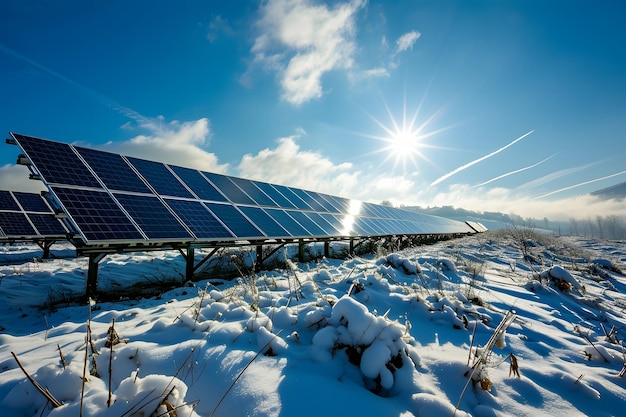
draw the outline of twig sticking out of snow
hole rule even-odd
[[[11,352],[19,367],[24,373],[28,379],[38,391],[48,399],[55,409],[63,404],[57,400],[49,391],[46,387],[45,390],[25,369],[15,353]]]

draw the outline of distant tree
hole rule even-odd
[[[383,200],[380,204],[381,205],[391,207],[393,207],[393,203],[392,205],[391,201],[387,200]]]

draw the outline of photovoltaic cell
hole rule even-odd
[[[154,189],[160,196],[172,196],[190,198],[194,198],[191,194],[162,163],[130,157],[126,157]]]
[[[49,184],[63,184],[90,187],[101,188],[100,184],[68,144],[56,142],[19,135],[14,135],[14,137],[33,163],[39,172]]]
[[[242,204],[255,205],[256,203],[245,193],[228,177],[220,174],[205,172],[202,173],[219,189],[224,193],[231,202],[238,204]]]
[[[157,197],[119,194],[113,194],[116,198],[130,215],[149,239],[162,239],[166,238],[173,239],[189,239],[191,236],[184,227],[172,214],[162,202]]]
[[[142,235],[108,193],[89,190],[72,189],[52,186],[52,190],[84,236],[87,241],[136,240],[144,239]]]
[[[291,236],[298,237],[308,236],[311,234],[304,227],[297,222],[291,217],[283,210],[279,209],[266,209],[265,211],[278,223],[286,230],[288,231]]]
[[[199,171],[188,168],[173,166],[169,166],[189,188],[201,199],[211,201],[225,202],[228,200],[214,187],[213,187]]]
[[[40,194],[20,192],[15,192],[14,190],[13,194],[18,201],[24,211],[30,212],[51,213],[52,211],[45,202],[43,198]]]
[[[27,215],[37,230],[39,235],[48,236],[62,236],[67,233],[59,221],[51,214],[39,214],[31,213]]]
[[[167,205],[178,215],[194,234],[198,239],[230,238],[234,237],[207,209],[202,203],[195,201],[179,200],[165,199]]]
[[[259,228],[268,236],[278,238],[285,237],[289,237],[290,235],[286,230],[262,209],[257,207],[243,206],[239,206],[238,208]]]
[[[0,210],[5,210],[20,211],[20,208],[15,200],[9,191],[1,190],[0,191]]]
[[[109,190],[119,190],[133,192],[152,193],[146,185],[122,157],[122,155],[81,147],[74,147],[106,186]]]
[[[272,185],[268,183],[253,181],[257,187],[261,189],[266,194],[279,206],[277,207],[286,208],[296,208],[296,206],[291,202]]]
[[[324,212],[328,212],[335,213],[339,212],[336,207],[333,206],[329,201],[325,199],[323,195],[319,193],[308,191],[307,192],[325,209],[320,211]]]
[[[238,237],[243,238],[264,238],[264,234],[252,224],[233,206],[229,204],[223,204],[205,203],[208,208]]]
[[[230,179],[250,197],[255,201],[258,206],[264,206],[277,207],[277,204],[260,189],[251,181],[246,179],[231,177]]]
[[[0,226],[6,236],[35,236],[37,233],[29,222],[24,213],[4,212],[0,212]]]

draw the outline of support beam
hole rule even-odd
[[[303,239],[300,239],[298,242],[298,259],[301,263],[305,262],[305,243]]]
[[[194,273],[195,269],[195,248],[191,247],[188,247],[184,256],[186,260],[186,266],[185,277],[186,281],[191,281],[193,278]]]
[[[349,243],[349,255],[352,256],[354,255],[354,247],[355,249],[354,242],[354,238],[350,238]]]
[[[261,271],[261,267],[264,260],[263,257],[263,246],[261,245],[257,245],[256,248],[256,259],[254,267],[254,271],[257,273]]]
[[[203,259],[194,266],[194,272],[195,272],[205,263],[217,252],[218,248],[216,247],[217,248],[213,248],[211,252],[204,257],[203,258]]]
[[[86,287],[86,295],[88,299],[97,295],[98,269],[99,264],[102,259],[108,254],[104,253],[90,253],[88,257],[88,267]]]
[[[325,241],[324,244],[324,257],[328,259],[330,256],[329,257],[330,251],[330,243],[329,241]]]

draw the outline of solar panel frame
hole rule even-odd
[[[268,236],[278,239],[293,237],[284,227],[260,207],[244,206],[238,206],[239,210],[247,217]]]
[[[305,212],[301,211],[293,210],[285,210],[287,214],[293,218],[308,231],[311,237],[326,237],[327,235],[325,231],[318,225],[314,221],[307,217]]]
[[[241,178],[231,177],[229,179],[232,181],[253,200],[256,204],[260,206],[273,207],[278,207],[278,204],[259,188],[250,180]]]
[[[271,184],[257,181],[253,181],[253,183],[272,199],[278,207],[289,209],[298,207],[294,204],[285,196]]]
[[[292,236],[297,238],[300,237],[307,237],[311,233],[303,226],[295,220],[283,209],[276,209],[268,208],[264,210],[269,215],[279,224]]]
[[[274,188],[275,188],[299,209],[312,211],[313,210],[305,201],[292,191],[289,187],[281,185],[274,185],[273,183]]]
[[[21,207],[22,210],[27,212],[50,213],[53,212],[44,199],[40,194],[13,191],[12,193],[15,198]]]
[[[64,236],[68,233],[62,224],[53,214],[39,213],[28,213],[27,216],[36,229],[38,235],[50,237],[59,236]]]

